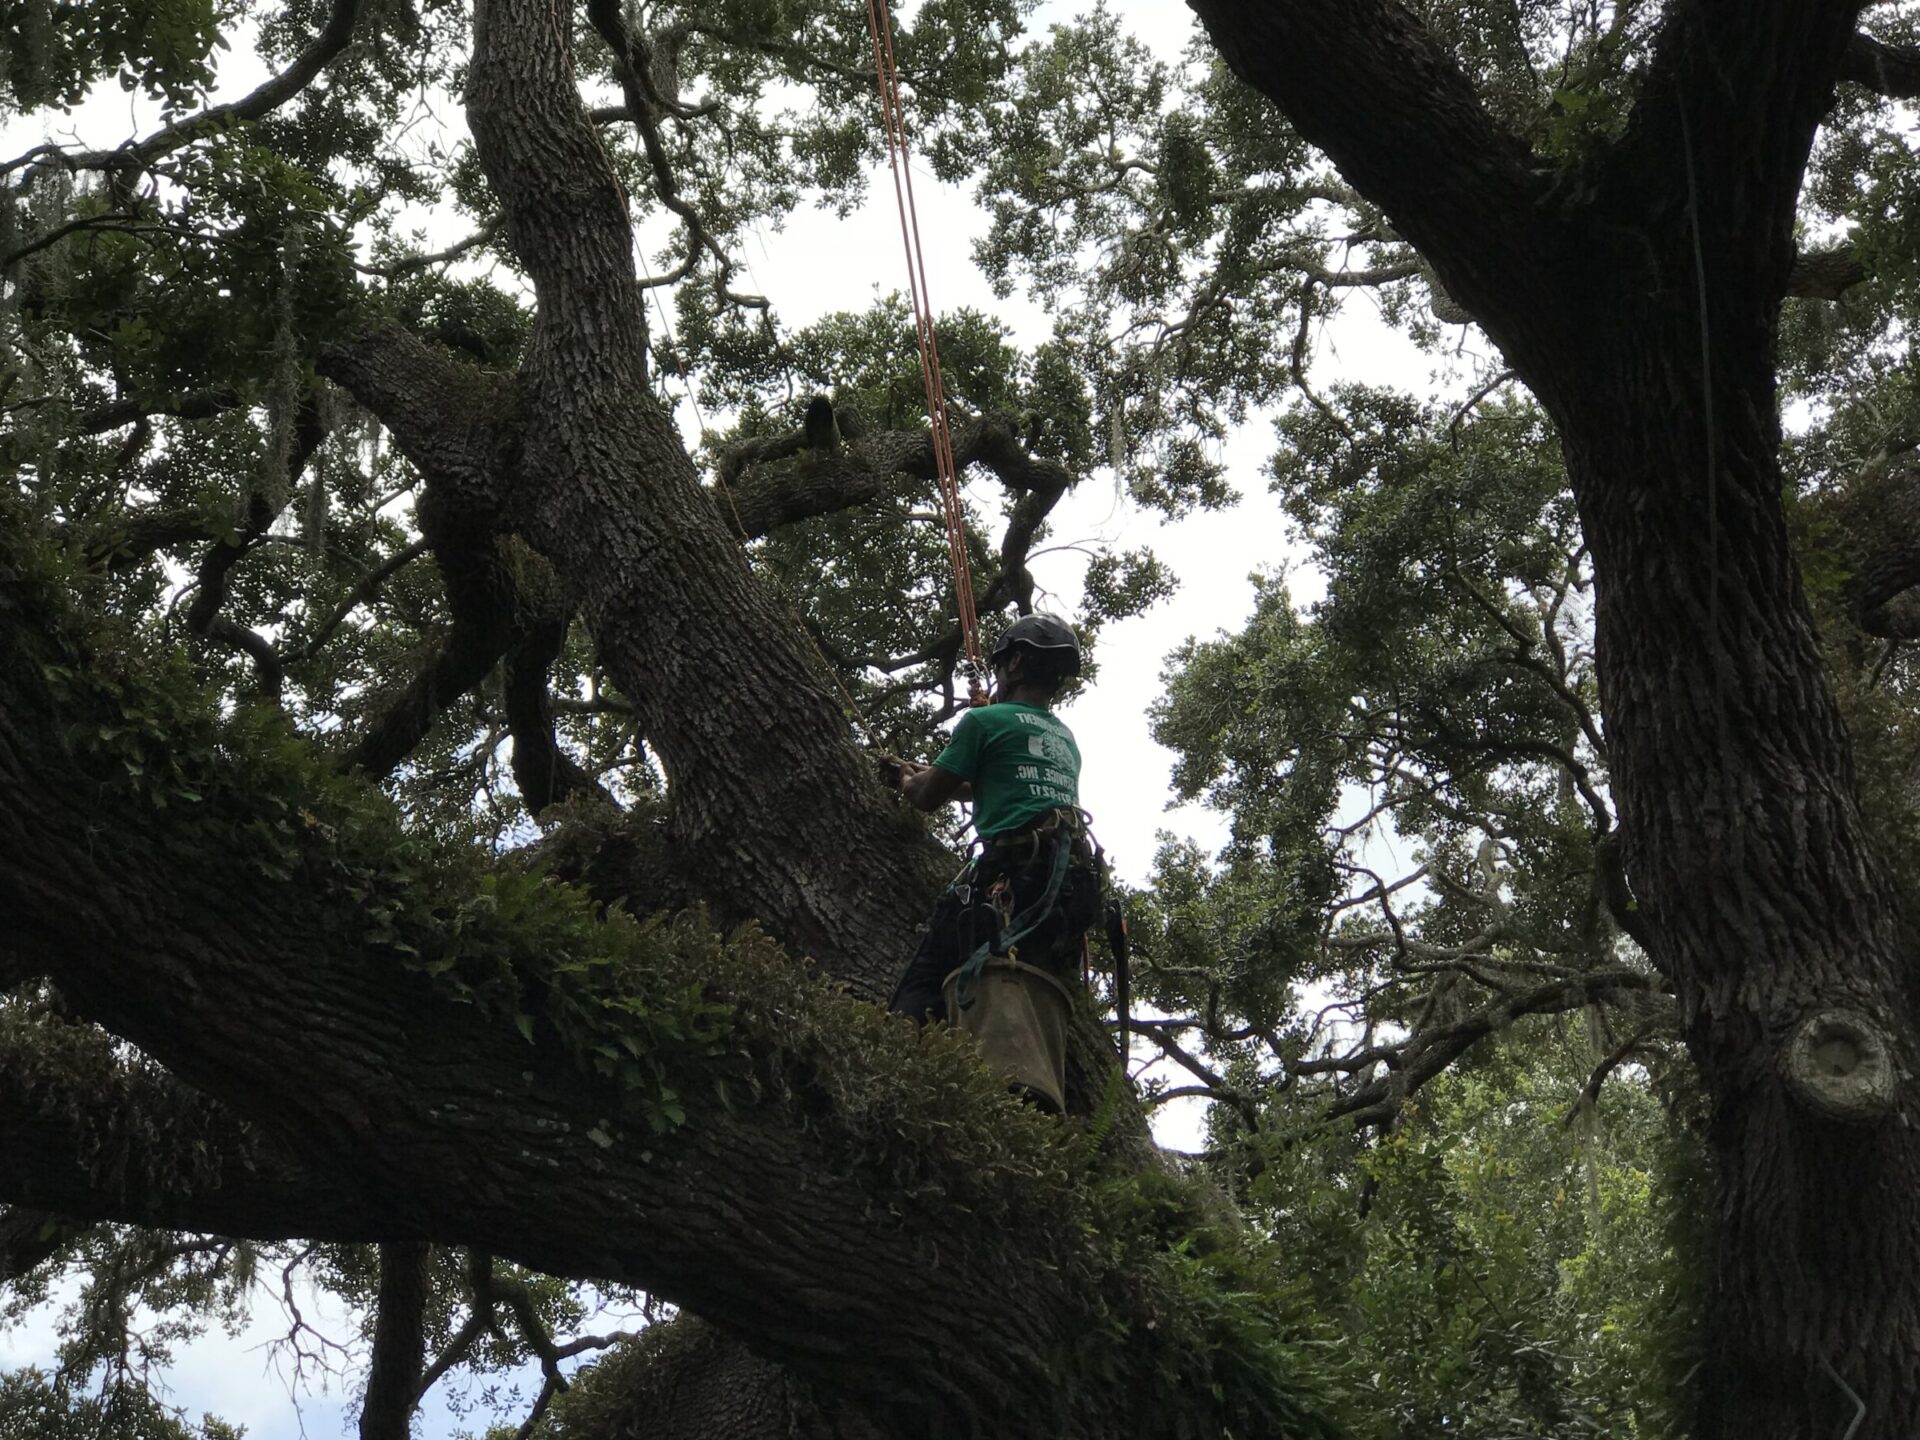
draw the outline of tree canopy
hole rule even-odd
[[[1920,1422],[1920,1325],[1900,1276],[1920,1257],[1909,943],[1916,831],[1914,236],[1915,21],[1899,3],[1202,0],[1189,49],[1155,52],[1103,7],[1056,16],[1015,0],[928,0],[897,22],[917,160],[978,200],[980,273],[1047,317],[1038,334],[962,309],[937,326],[976,587],[990,627],[1036,606],[1064,496],[1103,483],[1168,522],[1236,502],[1276,537],[1248,624],[1183,646],[1149,721],[1175,758],[1173,792],[1224,812],[1219,854],[1169,836],[1135,904],[1138,1087],[1128,1082],[1102,980],[1079,1003],[1067,1120],[1021,1111],[958,1038],[881,1012],[959,837],[901,813],[873,776],[874,751],[929,756],[966,692],[911,313],[896,295],[797,324],[755,291],[749,253],[805,208],[850,214],[883,159],[865,14],[803,1],[134,0],[26,6],[0,20],[0,118],[58,136],[61,113],[117,83],[151,123],[98,150],[48,138],[0,165],[0,1303],[17,1319],[78,1284],[57,1366],[0,1380],[0,1433],[222,1437],[152,1388],[174,1348],[284,1285],[341,1296],[356,1336],[289,1335],[293,1355],[354,1374],[363,1440],[404,1436],[422,1393],[459,1374],[490,1395],[471,1422],[527,1436],[885,1434],[1903,1436]],[[1163,600],[1178,579],[1151,550],[1103,547],[1072,562],[1083,641]],[[1424,391],[1323,371],[1318,338],[1365,305],[1428,358]],[[1150,1115],[1183,1098],[1208,1106],[1203,1154],[1157,1152]],[[1267,499],[1223,461],[1228,436],[1273,423]],[[800,428],[811,395],[833,399],[832,443]],[[1325,582],[1304,604],[1283,561],[1291,547]],[[655,1317],[633,1336],[603,1326],[603,1301]]]

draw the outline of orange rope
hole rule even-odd
[[[955,581],[956,604],[966,656],[977,682],[984,673],[975,600],[965,546],[964,515],[954,457],[912,186],[903,110],[900,99],[892,40],[892,24],[887,0],[866,0],[881,95],[882,110],[905,251],[937,471]]]

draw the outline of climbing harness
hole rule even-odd
[[[1043,891],[1025,909],[1004,919],[991,939],[976,946],[958,973],[958,1002],[963,1010],[971,1005],[974,988],[990,957],[1009,955],[1053,915],[1058,904],[1071,859],[1072,843],[1070,837],[1063,835],[1055,839],[1051,847],[1051,861]],[[1002,877],[995,888],[1003,892],[1010,912],[1012,893],[1006,878]]]
[[[1015,956],[1018,947],[1029,940],[1061,909],[1062,898],[1077,855],[1085,857],[1088,882],[1104,890],[1105,870],[1104,853],[1089,829],[1089,818],[1084,811],[1063,809],[1024,833],[982,844],[947,890],[961,906],[966,917],[960,953],[966,957],[955,973],[957,1006],[969,1009],[977,983],[991,960]],[[992,935],[980,941],[972,931],[977,909],[970,903],[974,887],[985,880],[990,867],[991,880],[987,882],[986,907],[993,918]],[[1039,891],[1016,913],[1013,876],[1030,873],[1044,861],[1044,880]]]
[[[905,253],[938,480],[953,572],[959,625],[975,703],[983,702],[985,667],[979,640],[977,613],[966,549],[964,518],[917,218],[903,110],[899,94],[888,0],[867,0],[867,11],[881,100],[881,107]]]

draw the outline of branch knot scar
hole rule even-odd
[[[1817,1012],[1799,1022],[1780,1052],[1781,1069],[1790,1093],[1802,1104],[1828,1118],[1845,1123],[1862,1125],[1880,1122],[1892,1109],[1896,1077],[1889,1042],[1883,1030],[1859,1012],[1838,1009]]]

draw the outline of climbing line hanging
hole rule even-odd
[[[974,595],[966,552],[964,519],[918,227],[903,111],[899,95],[888,0],[867,0],[867,11],[881,98],[881,106],[905,253],[935,459],[955,585],[956,605],[965,655],[977,686],[985,672]]]

